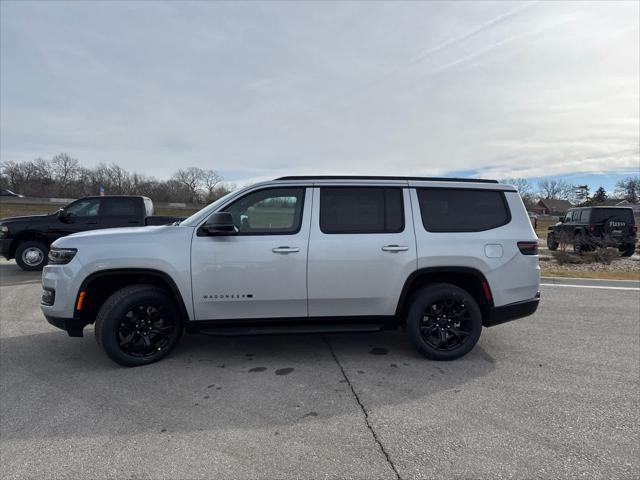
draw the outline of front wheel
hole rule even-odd
[[[175,303],[164,289],[151,285],[133,285],[124,288],[111,295],[101,307],[96,318],[95,327],[96,340],[110,358],[118,364],[126,366],[139,366],[155,362],[166,356],[176,345],[182,333],[182,325],[179,311]]]
[[[37,241],[23,241],[18,246],[15,253],[16,262],[21,269],[27,271],[37,271],[42,270],[47,263],[49,249],[45,243]]]
[[[466,291],[451,284],[441,283],[421,288],[414,296],[406,318],[407,333],[415,348],[428,358],[434,360],[452,360],[462,357],[475,346],[480,336],[482,328],[482,313],[475,299]]]
[[[557,241],[556,242],[555,237],[554,235],[550,233],[547,237],[547,246],[550,251],[556,251],[559,245]]]

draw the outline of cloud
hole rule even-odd
[[[254,3],[199,2],[161,3],[131,2],[0,2],[0,160],[24,160],[66,151],[88,164],[111,161],[146,174],[164,176],[188,164],[216,169],[237,183],[289,174],[446,174],[453,171],[473,171],[483,175],[504,177],[638,169],[640,158],[639,3],[486,2]]]

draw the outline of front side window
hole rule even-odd
[[[325,187],[320,189],[320,228],[323,233],[330,234],[390,233],[398,233],[404,230],[403,192],[401,188],[371,187]]]
[[[272,188],[251,193],[239,199],[223,210],[232,214],[234,220],[234,224],[238,227],[240,235],[263,234],[294,234],[300,230],[302,218],[302,212],[305,188]]]
[[[487,230],[507,224],[510,220],[510,214],[503,192],[477,189],[424,188],[420,188],[417,192],[423,225],[426,230],[432,232],[474,232]]]
[[[65,212],[68,216],[73,217],[90,217],[97,216],[99,212],[100,208],[100,199],[84,199],[73,203],[65,208]]]

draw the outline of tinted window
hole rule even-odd
[[[498,191],[437,188],[426,188],[417,190],[423,224],[426,230],[433,232],[469,232],[486,230],[498,227],[509,222],[510,216],[504,194]]]
[[[86,199],[80,200],[71,204],[65,208],[65,212],[70,216],[80,217],[91,216],[97,216],[100,209],[100,199]]]
[[[589,210],[585,210],[587,209],[581,211],[580,222],[583,223],[587,223],[589,218]]]
[[[591,214],[591,218],[590,223],[596,224],[601,223],[607,220],[611,217],[624,221],[627,223],[632,225],[635,224],[632,210],[629,208],[593,208]]]
[[[301,225],[304,196],[304,188],[273,188],[250,193],[238,200],[223,210],[232,214],[235,224],[239,229],[239,234],[290,234],[298,232]]]
[[[320,228],[323,233],[332,234],[377,233],[396,233],[404,230],[404,218],[402,188],[368,187],[327,187],[320,190]]]
[[[104,216],[136,216],[138,213],[138,202],[132,198],[105,198],[103,200],[103,204],[100,215]]]

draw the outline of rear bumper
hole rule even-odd
[[[87,322],[81,319],[77,318],[67,318],[57,317],[45,315],[46,320],[52,325],[60,329],[67,331],[68,335],[72,337],[82,337],[84,328],[87,324]]]
[[[540,299],[540,295],[539,293],[532,299],[513,303],[502,306],[491,308],[487,317],[484,322],[484,326],[490,327],[531,315],[537,310]]]

